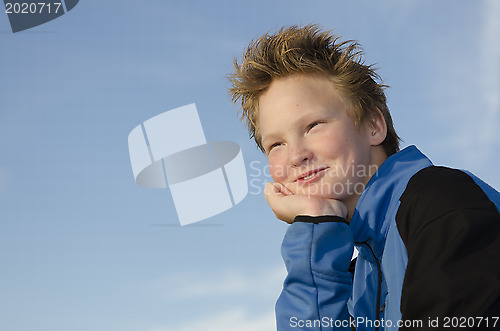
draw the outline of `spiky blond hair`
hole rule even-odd
[[[377,107],[382,113],[387,125],[387,136],[382,145],[388,156],[399,151],[399,138],[394,129],[390,113],[387,106],[384,90],[387,86],[377,82],[380,78],[372,65],[365,65],[362,58],[362,52],[358,43],[353,41],[340,41],[339,37],[334,35],[329,31],[324,31],[315,25],[308,25],[303,27],[293,26],[281,28],[277,33],[273,34],[268,33],[252,41],[244,53],[240,64],[236,58],[234,64],[235,71],[228,76],[231,86],[229,92],[233,102],[241,102],[242,118],[246,123],[250,133],[261,150],[264,150],[262,144],[258,121],[259,98],[267,89],[273,80],[279,78],[296,74],[317,74],[325,76],[332,81],[343,99],[347,100],[351,116],[358,127],[367,120],[373,119],[376,115]]]

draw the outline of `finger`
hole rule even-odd
[[[270,182],[266,184],[266,189],[267,189],[269,194],[277,194],[283,196],[287,195],[284,190],[286,190],[286,188],[283,184],[275,182]]]
[[[264,190],[264,194],[267,196],[268,195],[280,193],[281,190],[280,189],[277,185],[274,185],[277,183],[270,182],[268,183],[267,183]]]
[[[294,194],[287,186],[283,185],[282,186],[282,191],[285,195],[289,196],[287,195],[294,195]]]

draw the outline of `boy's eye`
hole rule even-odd
[[[278,142],[273,144],[269,147],[269,151],[270,150],[276,147],[281,145],[282,144]]]
[[[307,127],[307,131],[309,131],[318,125],[324,122],[318,121],[312,123]]]
[[[283,144],[279,142],[277,142],[272,144],[268,147],[267,151],[268,153],[273,149],[276,147],[280,146],[281,145]]]

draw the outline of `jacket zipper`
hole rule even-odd
[[[373,251],[372,247],[367,243],[365,242],[361,244],[363,244],[367,246],[372,254],[376,262],[378,274],[378,284],[377,293],[376,314],[376,320],[380,322],[380,315],[381,311],[380,304],[381,296],[382,276],[382,272],[380,262],[377,258]],[[379,327],[376,327],[374,330],[379,331]]]

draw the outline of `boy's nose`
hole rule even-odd
[[[312,157],[312,153],[309,149],[304,146],[300,145],[296,145],[291,147],[290,152],[289,161],[292,166],[300,166],[311,161]]]

